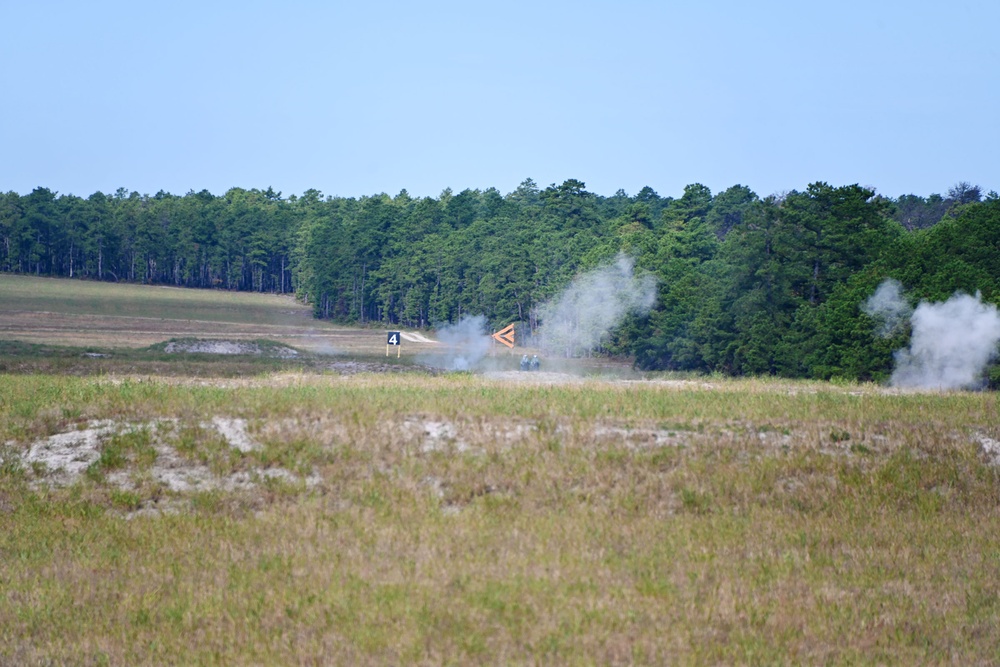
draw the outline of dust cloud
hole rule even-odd
[[[436,339],[443,345],[433,353],[418,355],[417,361],[428,366],[454,371],[469,371],[477,367],[491,349],[492,340],[486,333],[486,318],[481,315],[476,316],[465,316],[457,323],[444,326],[436,331]]]

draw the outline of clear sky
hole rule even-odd
[[[437,196],[443,189],[496,188],[507,194],[529,176],[542,187],[574,177],[602,196],[649,186],[665,196],[679,196],[686,184],[701,182],[716,192],[741,183],[763,196],[821,182],[870,185],[885,195],[944,193],[959,180],[1000,191],[1000,0],[723,1],[381,2],[240,1],[152,2],[0,0],[0,191],[30,192],[36,185],[79,196],[125,188],[145,193],[275,187],[286,196],[314,188],[327,195],[358,196],[382,192]]]

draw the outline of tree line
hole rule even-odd
[[[575,178],[542,189],[529,178],[508,194],[487,190],[444,191],[439,197],[412,197],[406,192],[351,198],[325,196],[315,189],[285,198],[273,190],[233,188],[220,197],[206,191],[148,196],[122,189],[113,194],[61,195],[41,186],[28,194],[0,193],[0,270],[27,274],[261,292],[294,293],[311,305],[316,316],[349,323],[426,327],[482,313],[497,328],[515,320],[536,328],[538,306],[561,290],[577,273],[608,261],[623,251],[635,258],[637,269],[657,276],[660,298],[651,314],[633,318],[601,344],[603,353],[632,355],[641,368],[825,378],[882,379],[891,367],[891,352],[905,342],[906,330],[888,341],[873,335],[874,324],[858,307],[884,277],[900,279],[912,299],[943,300],[957,290],[980,292],[988,302],[1000,295],[1000,197],[963,182],[944,195],[884,197],[865,187],[813,183],[805,189],[762,198],[740,184],[715,194],[701,184],[688,185],[679,198],[663,197],[647,186],[632,196],[621,190],[609,197],[589,192]]]

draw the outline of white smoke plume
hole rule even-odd
[[[486,328],[486,317],[480,316],[465,316],[456,324],[447,325],[436,331],[436,338],[442,344],[439,352],[419,356],[417,360],[431,366],[447,370],[462,371],[472,370],[490,351],[492,342],[490,337],[484,333]]]
[[[880,336],[888,338],[899,332],[912,315],[913,309],[904,297],[902,285],[899,281],[890,278],[883,281],[875,292],[862,307],[862,311],[880,323],[878,332]]]
[[[949,389],[978,388],[983,385],[983,375],[987,365],[997,356],[997,345],[1000,340],[1000,318],[995,305],[982,303],[979,292],[975,296],[956,294],[944,303],[920,303],[911,317],[912,334],[910,348],[895,352],[896,367],[891,379],[893,386]]]
[[[648,275],[636,277],[633,272],[634,260],[620,253],[613,263],[595,269],[579,276],[555,299],[540,306],[538,311],[541,321],[539,336],[541,347],[549,352],[569,357],[585,355],[599,347],[603,338],[621,323],[628,314],[646,314],[654,306],[657,291],[655,279]]]
[[[937,303],[921,302],[909,317],[912,331],[910,346],[895,352],[895,367],[890,382],[893,386],[911,388],[950,389],[982,388],[986,367],[997,356],[1000,339],[1000,316],[995,305],[982,302],[979,292],[974,296],[958,292],[946,301]],[[889,301],[889,313],[894,312]],[[884,282],[876,295],[885,287]]]

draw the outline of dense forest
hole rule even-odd
[[[506,196],[493,188],[417,198],[406,193],[352,198],[328,197],[315,190],[284,198],[276,191],[233,188],[220,197],[206,191],[148,196],[125,190],[81,198],[40,187],[28,194],[0,193],[0,271],[37,275],[296,294],[313,307],[316,316],[351,323],[427,327],[482,313],[496,328],[513,321],[536,328],[538,308],[581,271],[601,264],[623,252],[635,259],[637,270],[656,276],[660,298],[651,314],[632,318],[603,343],[601,353],[632,355],[640,368],[824,378],[883,379],[891,368],[893,350],[905,344],[909,331],[881,339],[860,306],[885,277],[899,279],[911,300],[944,300],[956,291],[981,292],[987,302],[1000,297],[1000,197],[963,182],[944,195],[885,197],[858,185],[835,187],[819,181],[805,189],[762,198],[739,184],[716,194],[701,184],[688,185],[679,198],[663,197],[648,187],[631,196],[620,190],[609,198],[586,191],[584,183],[573,179],[541,189],[530,178]]]

